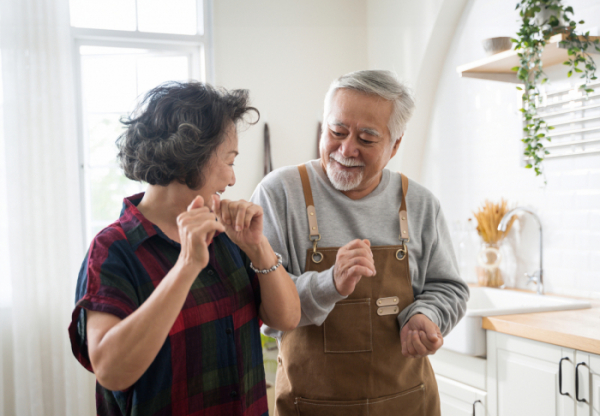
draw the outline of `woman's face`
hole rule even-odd
[[[205,202],[209,207],[212,202],[212,195],[225,192],[227,186],[233,186],[236,180],[233,167],[235,158],[238,154],[238,137],[235,125],[232,123],[227,130],[225,140],[217,149],[202,172],[204,180],[204,184],[198,192],[203,198]]]

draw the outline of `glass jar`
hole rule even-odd
[[[500,287],[504,287],[504,281],[500,265],[503,257],[500,251],[499,244],[492,244],[484,243],[479,252],[477,257],[478,265],[476,269],[477,278],[479,286],[494,287],[498,288]]]

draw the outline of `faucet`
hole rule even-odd
[[[536,220],[539,226],[540,256],[539,254],[540,264],[539,269],[534,272],[533,274],[525,273],[525,275],[528,279],[528,283],[533,282],[537,283],[537,294],[542,295],[544,294],[543,279],[543,250],[542,227],[541,222],[537,214],[530,210],[522,207],[517,207],[506,213],[501,220],[498,226],[499,231],[505,232],[510,219],[518,212],[522,211],[531,214]]]

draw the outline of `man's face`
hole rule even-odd
[[[376,188],[380,181],[382,171],[389,161],[395,154],[401,140],[397,140],[392,147],[388,124],[393,108],[393,103],[375,95],[368,95],[351,89],[339,89],[333,97],[329,113],[325,117],[323,131],[320,144],[320,151],[321,163],[323,168],[334,187],[353,199],[359,199],[367,195]]]

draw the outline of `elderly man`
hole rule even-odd
[[[320,144],[320,158],[297,167],[286,167],[269,174],[257,187],[251,201],[263,206],[265,234],[276,251],[283,255],[283,263],[295,282],[301,299],[302,317],[299,328],[283,333],[266,329],[267,334],[278,337],[280,350],[276,389],[276,415],[428,415],[440,415],[439,395],[433,372],[426,356],[434,353],[443,345],[443,338],[464,315],[469,289],[459,276],[448,230],[437,199],[424,187],[384,168],[398,149],[415,104],[406,88],[388,71],[359,71],[341,77],[333,82],[325,98],[323,131]]]

